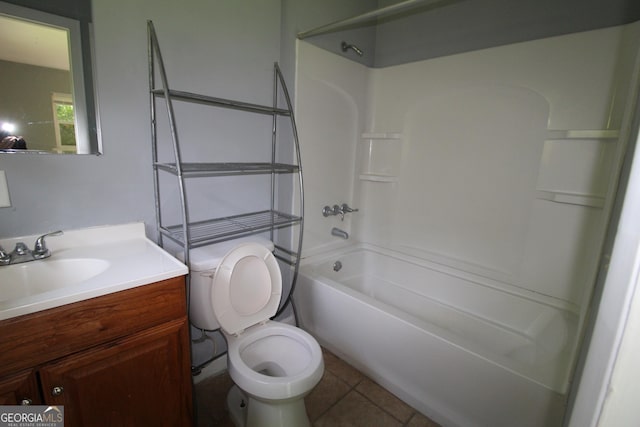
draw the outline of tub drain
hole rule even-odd
[[[333,270],[336,272],[340,271],[342,267],[342,263],[340,261],[336,261],[333,265]]]

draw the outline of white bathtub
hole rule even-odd
[[[494,427],[555,426],[561,424],[571,367],[577,321],[575,314],[550,304],[546,304],[490,280],[376,247],[360,245],[328,256],[317,256],[303,263],[294,297],[301,326],[313,334],[320,343],[358,368],[409,404],[445,426],[489,426]],[[337,273],[333,268],[335,261],[341,261],[342,267]]]

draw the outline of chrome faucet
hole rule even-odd
[[[327,205],[323,207],[322,213],[324,217],[333,216],[340,214],[340,207],[339,205],[335,205],[331,207]]]
[[[359,211],[359,209],[355,208],[356,209],[349,207],[347,203],[343,203],[340,207],[340,212],[342,212],[344,216],[345,213],[350,213]]]
[[[345,239],[345,240],[349,238],[349,234],[345,231],[341,229],[334,227],[333,227],[331,231],[331,235]]]
[[[0,265],[8,265],[11,259],[10,254],[7,253],[1,245],[0,248]]]
[[[324,217],[340,215],[341,221],[343,221],[346,213],[356,212],[360,209],[356,209],[349,207],[347,203],[343,203],[342,205],[333,205],[333,207],[328,206],[324,206],[322,213]]]
[[[37,238],[33,250],[30,250],[25,243],[21,242],[16,243],[14,250],[10,253],[8,253],[0,246],[0,266],[5,265],[9,265],[33,261],[47,258],[51,256],[51,251],[46,246],[45,238],[49,236],[58,236],[63,234],[61,230],[45,234]]]

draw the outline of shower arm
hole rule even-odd
[[[363,51],[356,46],[352,44],[348,44],[347,42],[343,41],[342,40],[341,47],[341,48],[343,52],[347,52],[350,49],[360,56],[363,56]]]

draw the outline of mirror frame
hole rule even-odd
[[[0,1],[0,14],[10,17],[68,30],[71,84],[75,118],[76,148],[76,153],[57,153],[52,151],[30,150],[20,150],[0,151],[4,154],[85,154],[102,155],[102,145],[96,91],[94,85],[95,79],[94,75],[93,38],[91,21],[83,23],[79,20],[47,12]],[[83,37],[88,40],[83,44]]]

